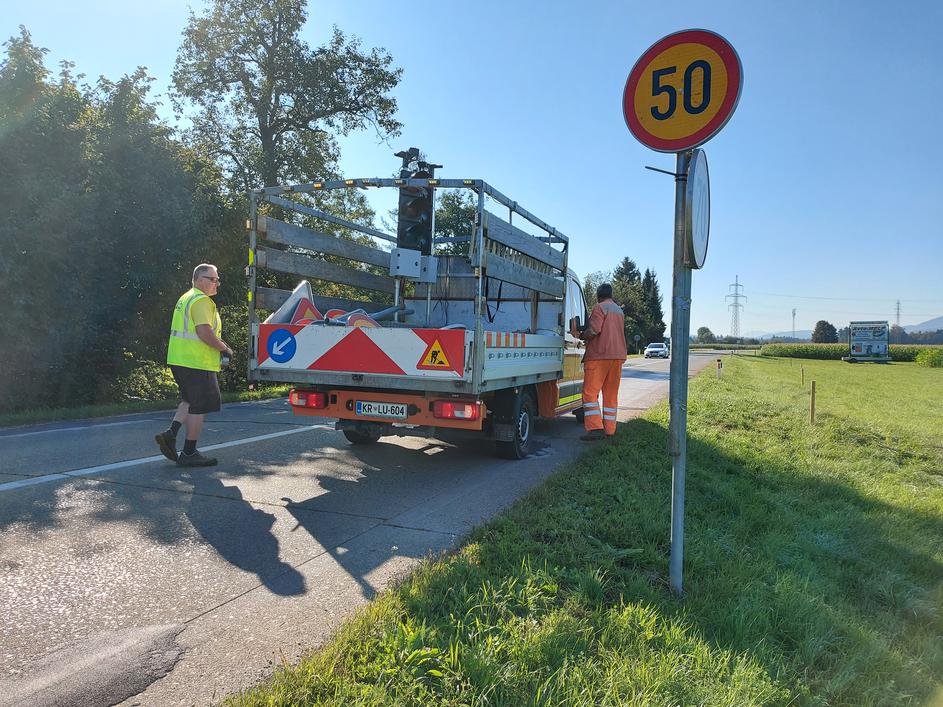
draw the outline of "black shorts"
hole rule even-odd
[[[202,414],[219,411],[221,406],[221,396],[216,372],[196,369],[174,365],[170,365],[173,376],[180,389],[181,401],[189,403],[189,412],[193,414]]]

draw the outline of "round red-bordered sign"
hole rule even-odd
[[[706,30],[692,29],[668,35],[651,46],[634,65],[626,83],[623,95],[623,113],[628,128],[639,141],[654,150],[664,152],[680,152],[702,145],[724,127],[737,106],[742,88],[742,65],[734,48],[720,35]]]

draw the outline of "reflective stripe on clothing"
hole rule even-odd
[[[181,331],[171,330],[170,335],[173,337],[175,337],[192,340],[201,340],[197,334],[191,334],[185,331]]]
[[[622,360],[588,360],[584,365],[584,385],[583,392],[584,426],[587,431],[605,429],[606,434],[611,435],[615,433],[618,401],[618,390],[621,379]],[[601,411],[598,399],[602,391],[603,405]]]

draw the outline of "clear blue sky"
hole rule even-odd
[[[405,74],[395,93],[405,131],[388,146],[366,133],[343,141],[342,167],[347,176],[385,176],[396,166],[390,151],[414,145],[445,166],[441,176],[484,178],[571,237],[571,266],[581,274],[612,268],[624,255],[657,272],[670,316],[673,186],[671,178],[642,169],[647,164],[671,170],[675,158],[648,150],[630,136],[621,114],[621,95],[629,69],[645,49],[667,33],[696,26],[720,33],[738,50],[744,69],[744,87],[738,110],[723,131],[705,146],[710,163],[712,192],[711,243],[704,269],[694,272],[692,328],[707,325],[716,333],[728,333],[731,319],[724,298],[737,274],[748,297],[740,330],[789,331],[792,307],[797,308],[796,328],[808,329],[822,317],[841,327],[851,319],[894,319],[895,301],[901,300],[901,324],[914,324],[943,314],[943,47],[943,2],[678,2],[657,4],[636,2],[493,2],[313,2],[304,36],[312,45],[325,41],[334,23],[369,46],[386,47]],[[201,2],[89,0],[81,3],[54,1],[18,4],[4,11],[0,34],[8,38],[24,23],[38,44],[50,49],[49,65],[68,58],[86,75],[116,78],[142,64],[156,77],[155,90],[165,91],[189,7],[202,8]]]

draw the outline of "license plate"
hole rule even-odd
[[[356,401],[356,416],[388,418],[391,419],[407,419],[407,408],[406,404],[368,401]]]

